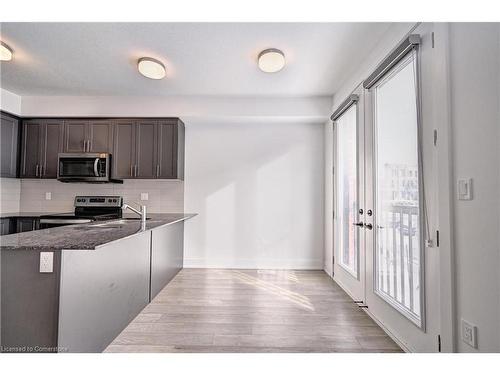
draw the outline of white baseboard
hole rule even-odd
[[[236,259],[230,260],[214,259],[184,258],[184,268],[208,268],[217,269],[215,268],[224,269],[279,269],[302,270],[323,270],[323,260],[321,259],[313,260],[315,259],[306,259],[288,260],[284,259],[268,260],[244,259]]]

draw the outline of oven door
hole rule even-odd
[[[58,154],[58,180],[65,182],[108,182],[110,178],[109,173],[110,166],[109,159],[109,154],[103,153],[87,153],[83,154],[63,153]]]

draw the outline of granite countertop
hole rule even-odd
[[[86,224],[78,224],[20,233],[7,235],[0,237],[0,250],[40,250],[44,251],[65,250],[94,250],[112,242],[116,241],[163,226],[186,220],[197,215],[196,214],[174,213],[156,214],[152,213],[147,215],[149,219],[143,227],[141,220],[124,220],[117,219],[106,221],[98,221]],[[124,215],[124,219],[131,218],[137,219],[137,215]]]

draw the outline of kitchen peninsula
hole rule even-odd
[[[1,338],[2,351],[83,352],[101,352],[182,268],[184,221],[194,216],[193,214],[150,214],[145,223],[130,215],[117,219],[65,226],[1,236]]]

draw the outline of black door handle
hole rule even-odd
[[[359,222],[357,223],[353,223],[354,227],[355,226],[363,227],[364,223],[363,222]]]

